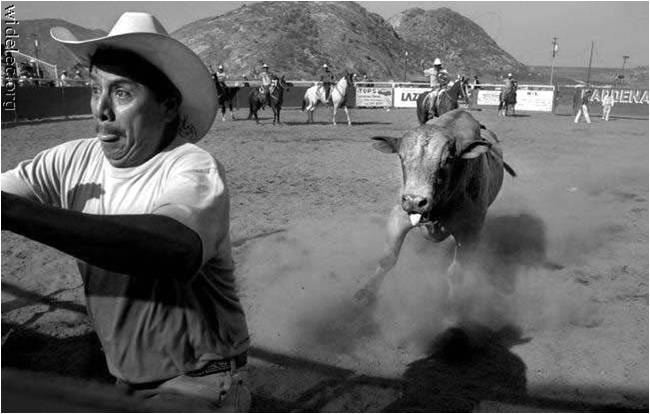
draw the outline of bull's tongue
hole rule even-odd
[[[409,218],[412,225],[412,226],[416,226],[420,221],[422,217],[422,214],[418,214],[417,213],[413,214],[409,214]]]

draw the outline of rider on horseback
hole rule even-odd
[[[517,83],[516,79],[514,79],[512,73],[508,73],[507,78],[504,82],[505,86],[505,89],[508,90],[512,89],[514,86],[516,89]]]
[[[265,96],[264,102],[270,106],[270,90],[273,85],[274,88],[277,84],[277,77],[273,74],[268,71],[268,66],[265,62],[262,67],[262,72],[260,76],[262,85],[259,92]]]
[[[226,82],[224,82],[228,79],[228,75],[227,75],[224,70],[224,66],[220,64],[218,67],[216,75],[216,79],[225,90],[226,86]]]
[[[450,79],[448,71],[442,67],[442,63],[440,58],[435,58],[433,68],[428,69],[424,71],[425,74],[430,75],[430,85],[432,89],[429,94],[429,102],[431,113],[435,113],[435,102],[441,91],[445,89],[449,83]]]
[[[321,75],[320,80],[325,90],[325,97],[327,102],[330,103],[331,92],[330,94],[331,89],[331,85],[335,83],[334,75],[331,73],[327,64],[322,65],[323,71]]]

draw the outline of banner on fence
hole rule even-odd
[[[393,91],[391,87],[356,87],[356,101],[355,103],[356,107],[367,107],[371,108],[376,107],[391,107],[393,104]]]
[[[398,87],[394,89],[394,107],[399,108],[416,108],[417,104],[417,99],[420,94],[431,90],[431,87]]]
[[[500,90],[488,90],[482,89],[478,91],[477,101],[477,105],[482,106],[499,106],[499,98]]]
[[[628,104],[648,104],[648,90],[630,89],[594,89],[591,97],[590,98],[590,102],[594,102],[601,103],[603,98],[610,95],[613,96],[615,103]]]
[[[553,86],[534,86],[520,85],[517,90],[517,97],[516,110],[551,112],[553,105]],[[481,85],[482,90],[479,90],[477,98],[477,105],[482,106],[498,106],[500,93],[503,87],[491,85]]]
[[[516,109],[527,111],[552,112],[553,108],[553,86],[547,86],[549,87],[518,88],[517,93],[517,100]]]

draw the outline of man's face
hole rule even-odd
[[[92,112],[96,122],[97,137],[101,142],[104,154],[112,166],[121,168],[137,166],[148,160],[160,151],[164,138],[165,125],[173,119],[173,115],[165,103],[157,101],[152,91],[147,87],[127,77],[108,72],[111,69],[93,67],[90,75]]]

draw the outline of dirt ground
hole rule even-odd
[[[305,114],[294,110],[283,111],[284,125],[273,127],[269,110],[260,125],[244,120],[217,122],[200,144],[225,164],[231,193],[232,237],[242,300],[248,317],[253,345],[249,367],[254,411],[648,411],[648,121],[621,119],[574,124],[571,117],[526,112],[510,118],[497,117],[494,109],[471,112],[501,139],[506,161],[518,172],[518,178],[505,178],[502,191],[490,210],[475,268],[464,283],[461,327],[445,328],[446,271],[452,250],[448,241],[435,245],[413,231],[408,237],[400,260],[383,285],[375,307],[362,307],[353,300],[354,291],[371,275],[381,252],[385,217],[398,198],[401,174],[397,157],[373,150],[369,138],[375,135],[400,136],[417,122],[414,110],[351,110],[353,125],[329,125],[326,109],[316,111],[316,125],[304,125]],[[44,378],[56,375],[110,384],[100,347],[84,312],[81,282],[72,259],[54,250],[3,231],[2,236],[2,365],[4,378]],[[93,135],[91,119],[14,126],[2,129],[2,171],[41,150],[69,139]],[[23,377],[15,369],[41,372],[37,376]],[[3,381],[3,391],[21,382]]]

